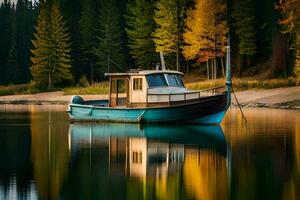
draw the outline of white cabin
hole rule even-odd
[[[200,91],[193,91],[186,89],[183,83],[182,79],[183,75],[181,72],[168,70],[145,70],[141,71],[137,70],[138,71],[130,71],[126,73],[110,73],[104,74],[109,77],[110,88],[109,91],[109,107],[126,107],[130,108],[151,107],[156,107],[184,103],[187,101],[198,100],[200,97]]]

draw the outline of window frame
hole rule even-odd
[[[169,87],[168,83],[165,76],[165,73],[160,73],[162,74],[158,73],[156,74],[150,74],[146,75],[146,80],[149,88],[153,88],[164,87]],[[163,77],[163,81],[165,84],[166,85],[158,86],[152,86],[150,85],[150,81],[148,79],[149,76],[153,76],[154,75],[159,75]]]
[[[143,78],[133,78],[133,87],[132,85],[133,91],[143,91]],[[135,81],[137,81],[137,85],[136,82]]]

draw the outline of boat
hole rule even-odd
[[[227,46],[226,79],[223,86],[197,91],[190,90],[185,87],[182,80],[183,73],[165,69],[163,60],[162,63],[162,69],[150,70],[133,70],[123,73],[108,73],[104,74],[109,78],[109,90],[108,99],[94,100],[85,101],[80,95],[72,97],[67,111],[71,122],[109,122],[142,123],[186,123],[209,124],[220,124],[226,112],[230,105],[231,99],[231,80],[230,57],[230,50]]]

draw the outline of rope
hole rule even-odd
[[[245,120],[246,124],[247,122],[247,120],[243,112],[240,104],[238,100],[234,91],[233,87],[230,88],[232,88],[232,92],[234,95],[236,101],[240,110],[244,120]]]
[[[110,62],[111,61],[116,67],[117,65],[118,69],[126,71],[126,69],[121,67],[120,65],[110,58],[108,58]]]

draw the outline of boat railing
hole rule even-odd
[[[177,102],[182,101],[195,100],[206,97],[218,95],[223,93],[226,91],[226,87],[224,86],[221,86],[217,87],[207,89],[183,93],[165,94],[158,94],[160,93],[154,94],[148,94],[147,97],[147,103],[154,103]]]

